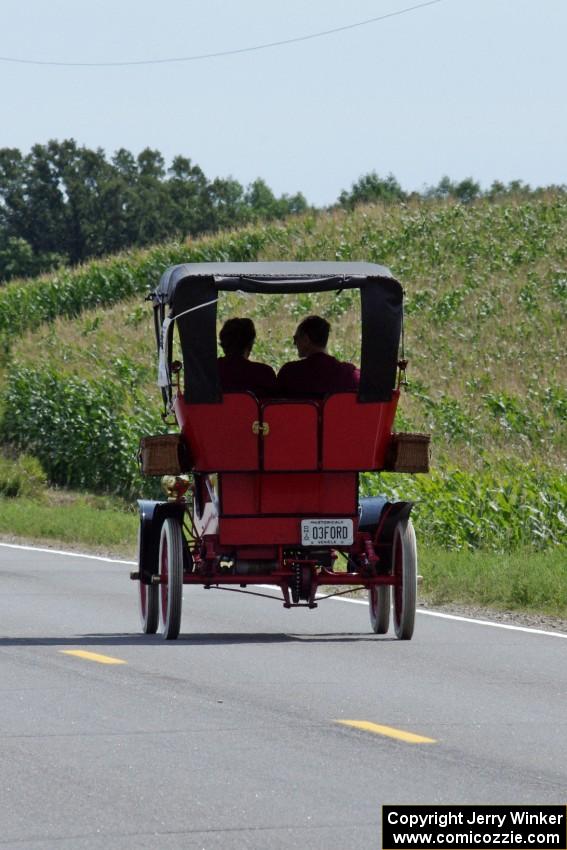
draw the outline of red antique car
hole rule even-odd
[[[402,285],[383,266],[359,262],[185,264],[168,268],[152,295],[162,392],[167,412],[176,416],[176,433],[143,438],[140,453],[143,472],[170,476],[168,501],[140,500],[139,568],[131,577],[138,581],[142,628],[147,635],[160,629],[165,639],[176,639],[180,633],[183,584],[238,589],[270,584],[280,589],[284,607],[316,607],[321,597],[356,587],[368,589],[371,628],[378,635],[388,632],[392,596],[394,629],[398,639],[412,638],[416,603],[417,557],[410,502],[389,502],[383,497],[359,499],[359,474],[364,471],[394,470],[415,472],[428,470],[428,436],[392,434],[404,361],[397,359],[403,319]],[[251,392],[221,392],[218,372],[216,305],[221,290],[270,294],[334,291],[358,288],[361,300],[361,374],[359,392],[338,392],[322,398],[258,398]],[[177,329],[183,362],[173,360],[173,328]]]

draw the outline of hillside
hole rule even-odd
[[[403,488],[404,494],[426,495],[430,505],[421,509],[438,541],[448,545],[497,545],[563,542],[565,529],[560,513],[566,497],[567,400],[564,333],[567,297],[567,196],[562,191],[537,198],[463,204],[431,202],[364,207],[354,210],[307,216],[178,245],[137,252],[25,284],[12,283],[0,291],[0,326],[6,354],[2,431],[4,439],[35,451],[54,482],[133,493],[141,486],[133,459],[139,435],[160,428],[160,398],[156,386],[151,310],[142,295],[169,263],[185,260],[220,259],[360,259],[387,264],[406,287],[406,352],[410,385],[401,402],[398,429],[432,430],[436,473],[430,478],[368,477],[367,489]],[[253,357],[276,366],[295,356],[291,338],[298,318],[316,311],[333,322],[332,352],[349,359],[358,357],[358,313],[354,293],[347,291],[317,299],[304,295],[273,298],[226,296],[219,306],[220,317],[251,315],[259,336]],[[448,513],[453,517],[450,531],[441,529]]]

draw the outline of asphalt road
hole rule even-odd
[[[364,850],[381,847],[380,806],[384,803],[565,803],[567,796],[567,638],[420,615],[412,642],[370,634],[366,605],[331,600],[314,610],[286,610],[277,602],[221,591],[186,588],[181,638],[171,643],[139,634],[135,583],[129,582],[129,565],[0,546],[1,615],[0,620],[0,848],[19,850],[163,850]],[[432,739],[430,743],[413,743],[336,721],[364,721]],[[77,651],[102,656],[94,659],[67,653]]]

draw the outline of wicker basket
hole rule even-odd
[[[167,434],[142,438],[140,442],[139,459],[141,470],[144,475],[177,475],[191,470],[189,454],[181,436],[177,434]]]
[[[424,472],[429,472],[430,466],[430,434],[414,433],[395,433],[391,435],[385,461],[384,469],[388,471],[413,473]]]

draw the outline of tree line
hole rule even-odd
[[[184,156],[176,156],[168,168],[160,151],[146,148],[137,156],[122,148],[109,158],[102,149],[91,150],[70,139],[34,145],[26,156],[14,148],[0,148],[0,283],[15,277],[35,276],[63,265],[76,265],[90,258],[106,255],[131,247],[148,245],[169,239],[181,239],[262,220],[280,219],[310,209],[302,193],[277,197],[263,179],[259,178],[245,188],[232,177],[208,179],[200,167]],[[350,189],[341,192],[334,207],[350,209],[362,203],[405,202],[413,198],[452,199],[465,204],[481,197],[493,198],[508,194],[530,194],[541,191],[519,181],[504,184],[497,181],[485,192],[472,177],[456,182],[444,176],[437,185],[418,192],[406,193],[392,174],[384,178],[374,171],[359,178]]]
[[[406,202],[414,199],[425,200],[452,200],[462,203],[468,203],[483,198],[490,200],[508,196],[524,197],[538,195],[551,190],[567,191],[567,186],[550,186],[533,188],[528,184],[520,180],[513,180],[507,183],[495,180],[488,189],[483,190],[480,183],[470,176],[457,182],[444,175],[436,186],[427,186],[421,191],[405,192],[392,173],[383,179],[374,171],[363,176],[353,184],[350,191],[342,191],[337,202],[339,206],[351,209],[362,203],[393,202]]]
[[[308,203],[302,194],[276,196],[260,177],[246,188],[232,178],[208,179],[200,167],[186,157],[176,156],[168,169],[160,152],[147,148],[137,156],[121,148],[109,160],[102,149],[91,150],[71,140],[35,145],[27,156],[12,148],[0,149],[0,282],[18,276],[32,276],[66,264],[76,265],[90,258],[106,255],[123,249],[235,227],[260,219],[276,219],[307,210]]]

